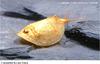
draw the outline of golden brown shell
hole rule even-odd
[[[45,19],[32,23],[28,25],[19,32],[18,31],[18,36],[19,36],[28,41],[38,46],[48,46],[52,45],[56,43],[60,40],[64,33],[64,28],[65,30],[64,25],[68,20],[66,19],[62,19],[56,16],[51,16],[53,17],[49,17]]]

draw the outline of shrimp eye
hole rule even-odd
[[[30,32],[27,30],[22,31],[25,33],[26,33]]]

